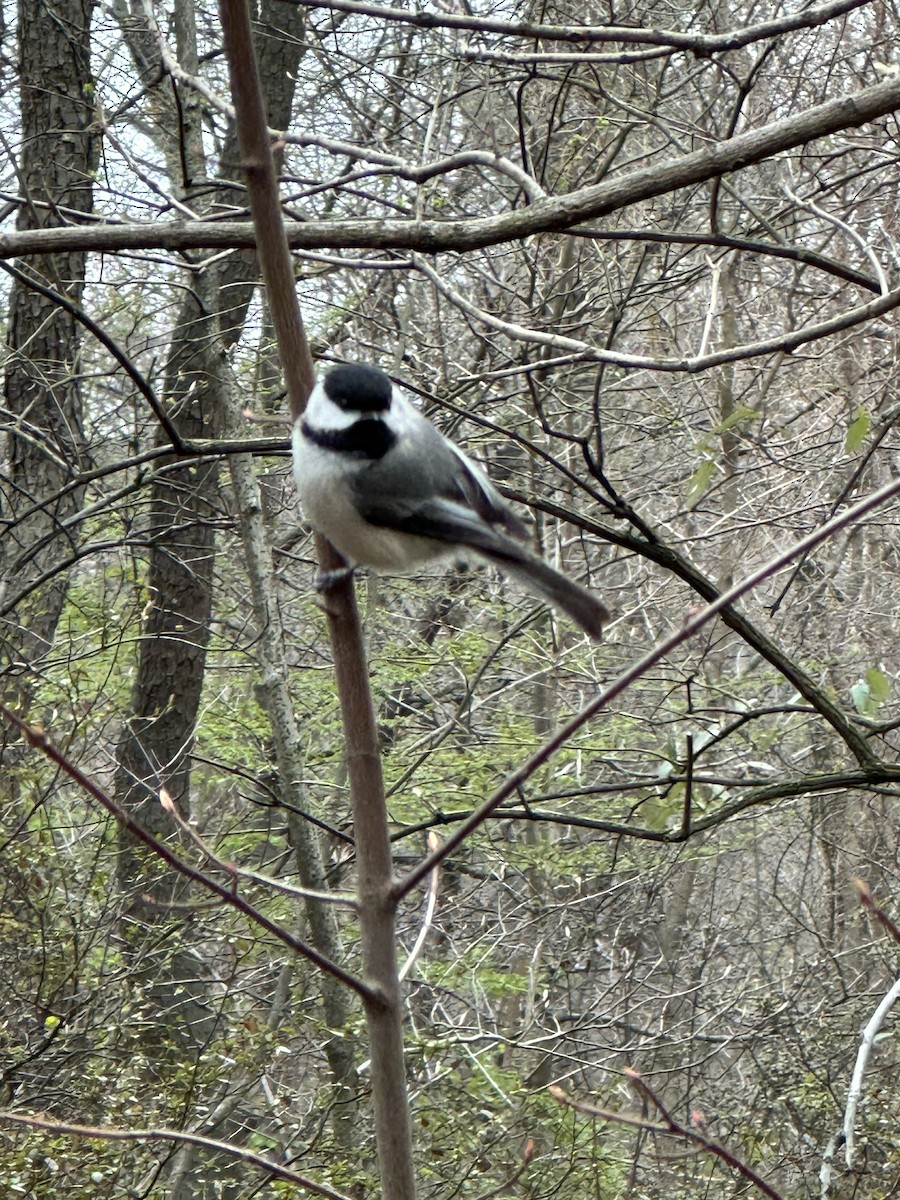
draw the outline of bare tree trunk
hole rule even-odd
[[[189,814],[190,756],[204,674],[212,606],[216,524],[221,515],[217,462],[178,461],[173,457],[157,475],[151,495],[148,535],[152,546],[148,574],[149,602],[130,711],[118,748],[117,796],[153,833],[163,837],[172,825],[158,804],[159,789],[164,787],[184,817]],[[194,273],[179,314],[165,377],[165,399],[172,423],[183,437],[219,437],[225,428],[225,399],[217,392],[218,371],[213,357],[221,323],[226,347],[237,341],[257,279],[256,255],[247,252],[229,257],[228,263]],[[261,16],[260,52],[270,93],[270,122],[286,124],[290,113],[296,68],[301,52],[302,17],[293,37],[284,25],[295,9],[278,9],[278,20],[266,10]],[[125,838],[120,859],[120,880],[129,897],[133,918],[152,921],[162,915],[157,906],[178,898],[181,884],[155,866],[156,878],[148,876],[143,854],[130,838]],[[223,169],[231,175],[239,156],[233,130],[223,149]],[[192,184],[203,183],[203,162],[189,162]]]
[[[4,531],[0,544],[0,597],[33,586],[0,629],[3,672],[15,671],[17,683],[4,689],[7,698],[27,709],[34,689],[26,672],[35,668],[53,641],[66,593],[68,574],[63,570],[39,587],[38,581],[69,555],[74,535],[64,524],[82,505],[82,488],[72,485],[85,464],[79,384],[80,327],[75,317],[54,299],[35,290],[20,276],[15,279],[10,295],[5,390],[6,459],[0,478],[0,512]],[[92,177],[98,161],[99,141],[91,100],[93,85],[90,67],[92,0],[19,0],[18,47],[23,68],[21,79],[22,150],[19,167],[20,188],[28,201],[19,210],[17,227],[22,230],[70,224],[93,207]],[[74,251],[19,261],[19,271],[79,306],[82,300],[86,254]]]
[[[164,788],[183,817],[190,816],[191,753],[203,684],[213,605],[216,526],[222,517],[218,463],[171,458],[157,474],[150,498],[149,537],[151,548],[147,584],[150,595],[128,718],[118,745],[117,800],[163,841],[172,833],[172,822],[158,801]],[[163,1067],[167,1050],[176,1049],[178,1057],[195,1055],[215,1030],[216,1018],[209,1003],[202,959],[193,946],[184,916],[172,907],[185,899],[185,884],[128,835],[121,836],[118,877],[126,900],[125,934],[142,977],[153,1059]],[[218,437],[225,431],[227,398],[221,393],[216,356],[221,339],[228,348],[238,340],[258,276],[256,254],[246,251],[193,274],[180,310],[165,375],[165,400],[172,425],[185,437]],[[284,127],[289,121],[298,61],[303,51],[303,10],[265,3],[259,19],[259,49],[269,90],[269,122]],[[184,195],[206,182],[198,129],[182,125],[183,153],[166,156],[183,167],[174,189]],[[182,3],[176,24],[179,56],[190,71],[195,53],[191,5]],[[171,1194],[181,1200],[210,1192],[189,1169],[182,1169]],[[148,58],[147,69],[153,69],[151,42],[132,19],[127,33],[132,52]],[[234,178],[239,155],[233,128],[222,150],[223,177]],[[230,1173],[224,1166],[216,1181],[229,1195]],[[234,186],[219,198],[235,204]],[[180,926],[178,937],[170,937],[173,923]]]

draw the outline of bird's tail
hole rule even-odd
[[[481,549],[486,557],[495,562],[534,592],[565,613],[593,639],[599,641],[602,636],[603,625],[609,618],[610,612],[594,593],[570,580],[538,557],[519,545],[509,542],[509,550],[498,548],[489,550]]]

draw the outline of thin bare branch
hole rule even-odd
[[[880,923],[897,945],[900,945],[900,928],[884,909],[877,904],[867,884],[862,880],[857,878],[853,882],[861,903]]]
[[[692,1126],[686,1126],[673,1117],[654,1090],[650,1087],[637,1071],[626,1069],[625,1073],[635,1088],[657,1109],[671,1133],[690,1141],[721,1161],[748,1181],[771,1200],[782,1200],[781,1194],[754,1171],[751,1167],[725,1146],[711,1138],[705,1131],[703,1114],[695,1110],[691,1115]]]
[[[349,219],[292,223],[285,228],[289,246],[300,249],[407,249],[431,254],[447,251],[459,252],[504,243],[544,233],[565,231],[644,200],[703,183],[754,164],[809,141],[886,116],[900,106],[900,76],[891,76],[883,82],[723,140],[714,145],[606,179],[602,182],[561,195],[543,198],[528,206],[496,215],[467,219],[404,221],[389,219]],[[144,249],[245,248],[256,245],[252,225],[245,221],[184,221],[98,227],[75,226],[29,231],[11,231],[0,236],[0,258],[73,249],[107,252]]]
[[[159,1141],[189,1144],[217,1151],[262,1170],[273,1178],[290,1182],[328,1200],[351,1200],[346,1195],[244,1147],[195,1133],[163,1128],[132,1129],[126,1130],[108,1126],[92,1126],[54,1120],[50,1117],[0,1110],[0,1122],[39,1130],[45,1133],[99,1140],[132,1142]]]
[[[80,787],[116,819],[122,827],[180,874],[214,894],[282,942],[292,950],[314,963],[371,1002],[376,996],[366,984],[273,921],[237,892],[234,880],[226,886],[181,860],[168,846],[151,835],[63,753],[56,748],[43,730],[29,724],[4,704],[0,704],[0,714],[19,731],[29,744],[58,766]]]
[[[900,979],[897,979],[879,1003],[863,1030],[862,1036],[849,1088],[842,1129],[845,1141],[845,1160],[848,1168],[853,1168],[856,1149],[855,1122],[857,1108],[862,1095],[866,1067],[877,1035],[883,1025],[888,1014],[900,997]]]
[[[433,924],[436,909],[440,874],[440,868],[438,864],[432,872],[426,894],[424,917],[413,947],[398,974],[401,982],[407,978],[415,963],[420,955]],[[428,835],[428,848],[430,852],[436,851],[441,843],[434,832],[430,831]]]
[[[625,26],[557,25],[446,13],[426,13],[394,8],[367,0],[293,0],[307,7],[367,16],[388,21],[394,21],[424,29],[442,28],[482,34],[500,34],[518,38],[591,44],[613,42],[628,44],[644,44],[689,50],[702,56],[739,48],[761,40],[801,29],[816,27],[864,5],[869,0],[835,0],[742,29],[720,34],[703,34]]]

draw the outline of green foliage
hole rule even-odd
[[[891,688],[890,680],[881,669],[872,667],[866,670],[864,677],[860,679],[851,687],[850,692],[854,706],[859,714],[870,718],[875,716],[880,708],[887,700],[890,694]]]
[[[121,1146],[99,1139],[80,1143],[75,1154],[71,1137],[35,1131],[17,1134],[13,1142],[4,1146],[3,1173],[4,1195],[11,1200],[45,1200],[49,1196],[62,1196],[69,1200],[91,1200],[95,1197],[125,1198],[131,1173],[123,1167]]]
[[[711,486],[719,470],[719,460],[722,450],[719,440],[723,434],[750,425],[760,419],[756,409],[740,403],[710,433],[700,438],[696,445],[696,449],[700,456],[698,462],[690,476],[684,492],[684,501],[687,507],[692,507],[704,496]]]
[[[749,425],[759,419],[759,414],[756,409],[743,404],[738,404],[720,424],[715,428],[714,433],[720,435],[733,429]]]
[[[451,961],[427,960],[421,964],[420,973],[432,986],[473,995],[482,995],[492,1000],[525,994],[529,987],[528,976],[491,966],[491,953],[477,947],[470,947],[461,956]]]
[[[705,494],[717,472],[718,468],[715,459],[708,457],[703,457],[689,479],[684,495],[685,502],[688,506],[692,506]]]
[[[542,1090],[532,1091],[523,1085],[519,1069],[500,1063],[501,1048],[488,1045],[455,1057],[453,1044],[444,1047],[439,1074],[416,1108],[416,1143],[425,1194],[440,1195],[451,1189],[458,1194],[475,1198],[492,1188],[502,1188],[513,1176],[534,1197],[599,1195],[622,1195],[627,1177],[627,1151],[618,1130],[608,1127],[601,1133],[595,1123],[576,1117]],[[523,1172],[523,1154],[528,1144],[534,1156]],[[465,1118],[466,1113],[478,1114],[475,1120]]]
[[[847,453],[853,453],[860,449],[868,434],[871,427],[871,415],[864,407],[860,406],[856,410],[853,419],[847,428],[844,448]]]

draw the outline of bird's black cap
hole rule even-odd
[[[385,412],[390,408],[392,385],[388,377],[381,371],[371,366],[354,364],[344,364],[333,368],[325,377],[323,386],[328,397],[342,410],[369,413]]]

